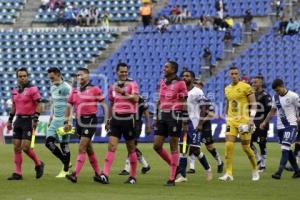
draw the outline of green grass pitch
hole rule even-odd
[[[168,177],[168,167],[163,161],[152,149],[152,144],[144,144],[138,145],[151,165],[151,171],[145,175],[138,174],[138,181],[136,185],[127,185],[123,184],[127,177],[117,175],[123,167],[126,152],[124,144],[119,145],[118,152],[110,174],[110,185],[104,185],[92,182],[93,172],[87,159],[76,185],[64,179],[56,179],[55,177],[62,166],[43,145],[36,145],[36,151],[40,157],[46,164],[44,177],[39,180],[35,180],[34,175],[35,175],[33,162],[27,156],[23,155],[23,171],[24,181],[14,182],[5,180],[12,172],[14,166],[12,158],[13,154],[12,145],[0,145],[0,200],[86,200],[90,200],[94,199],[103,200],[147,200],[151,199],[160,200],[173,200],[177,199],[181,200],[204,199],[202,200],[224,199],[240,199],[244,200],[261,199],[267,200],[268,199],[299,199],[300,189],[300,180],[291,179],[292,173],[285,171],[281,180],[272,180],[271,175],[277,168],[279,162],[280,150],[280,146],[274,143],[268,145],[268,150],[269,154],[267,162],[267,171],[261,174],[261,180],[258,182],[251,182],[251,171],[250,164],[246,156],[242,151],[240,144],[235,144],[234,157],[234,181],[229,183],[220,182],[216,179],[221,175],[216,173],[216,164],[211,155],[207,153],[206,148],[204,151],[213,168],[214,174],[214,180],[210,182],[205,181],[204,171],[198,162],[196,166],[196,174],[188,176],[188,182],[179,184],[174,187],[167,187],[163,186]],[[94,145],[101,168],[103,167],[104,157],[107,148],[107,144],[96,144]],[[71,145],[72,157],[73,166],[76,158],[78,144]],[[224,144],[220,143],[216,145],[221,155],[224,155]]]

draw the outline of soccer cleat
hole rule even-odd
[[[260,178],[259,171],[258,170],[254,170],[252,173],[252,181],[258,181]]]
[[[67,174],[68,175],[71,173],[68,171],[66,172],[62,169],[58,175],[57,174],[56,178],[65,178]]]
[[[211,181],[213,179],[213,175],[211,170],[207,170],[205,174],[206,178],[207,181]]]
[[[259,166],[258,171],[260,172],[264,172],[266,169],[266,167],[264,166]]]
[[[217,173],[223,173],[224,165],[223,161],[220,165],[218,165]]]
[[[9,177],[8,176],[7,180],[23,180],[23,179],[22,175],[15,173],[14,173]]]
[[[149,164],[148,167],[144,167],[141,169],[141,173],[144,174],[146,174],[151,168]]]
[[[300,178],[300,170],[299,172],[295,172],[292,177],[292,178],[297,179],[295,178]]]
[[[284,169],[287,171],[292,172],[295,170],[290,166],[286,166]]]
[[[94,182],[96,182],[101,183],[101,179],[100,175],[99,175],[95,173],[95,176],[93,178]]]
[[[273,174],[272,177],[273,179],[277,179],[277,180],[281,179],[281,175],[277,173]]]
[[[195,169],[190,169],[186,172],[189,174],[195,174],[196,173]]]
[[[103,174],[101,174],[100,177],[100,182],[103,184],[109,184],[109,181],[108,176],[107,176]]]
[[[186,177],[180,176],[175,180],[175,183],[187,182],[188,180]]]
[[[227,174],[225,174],[221,177],[219,177],[219,180],[222,181],[233,181],[234,180],[233,176],[226,173]]]
[[[123,176],[128,175],[131,173],[127,172],[129,171],[123,170],[118,174],[121,175],[125,175]]]
[[[124,183],[125,184],[136,184],[136,178],[130,176]]]
[[[168,180],[166,184],[164,185],[170,187],[175,186],[175,180]]]
[[[65,177],[73,183],[77,183],[77,178],[75,172],[71,173],[73,174],[69,174],[65,176]]]
[[[43,162],[42,161],[40,165],[35,167],[36,175],[36,179],[38,179],[42,177],[44,173],[44,166],[45,166]]]

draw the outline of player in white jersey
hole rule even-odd
[[[278,114],[277,115],[277,128],[278,132],[279,142],[281,146],[282,153],[279,167],[277,171],[272,176],[273,179],[280,179],[283,171],[288,161],[289,161],[295,172],[292,178],[300,178],[300,171],[294,154],[291,148],[292,144],[296,142],[295,141],[297,136],[297,120],[300,120],[299,116],[300,100],[299,96],[295,93],[287,89],[284,85],[283,81],[280,79],[275,79],[272,84],[272,89],[277,93],[273,97],[272,103],[272,107],[266,118],[260,126],[261,129],[265,128],[267,124],[275,114],[277,110]]]
[[[189,124],[188,133],[183,133],[180,139],[180,151],[179,170],[181,175],[177,178],[175,182],[187,182],[186,174],[187,160],[187,156],[186,152],[189,147],[194,147],[198,150],[193,153],[198,157],[199,161],[203,167],[206,171],[206,178],[208,181],[212,180],[212,175],[211,168],[204,154],[200,151],[201,135],[199,129],[203,130],[205,126],[210,125],[203,119],[206,119],[202,112],[201,103],[204,102],[205,98],[203,91],[199,87],[194,87],[193,83],[195,78],[195,74],[191,71],[185,71],[183,74],[183,79],[185,82],[188,90],[187,107],[189,118]],[[186,149],[184,149],[184,139],[186,142]]]

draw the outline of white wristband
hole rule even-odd
[[[250,117],[254,118],[256,114],[256,110],[255,109],[251,109],[250,112]]]

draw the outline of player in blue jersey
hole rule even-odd
[[[70,135],[61,136],[57,134],[57,129],[64,126],[64,116],[65,110],[67,106],[67,98],[70,93],[71,87],[70,85],[63,81],[61,73],[59,69],[55,67],[48,69],[48,76],[52,84],[51,89],[51,100],[52,104],[50,120],[49,121],[47,133],[46,138],[46,147],[63,163],[63,168],[60,172],[56,177],[59,178],[63,178],[69,173],[70,157],[71,156],[68,144],[70,139]],[[54,143],[59,141],[60,145],[60,148]]]
[[[279,141],[281,145],[282,154],[281,157],[280,164],[278,169],[272,176],[273,179],[280,179],[283,171],[288,161],[289,161],[291,165],[294,170],[293,178],[300,178],[300,171],[294,154],[291,148],[292,144],[295,143],[297,135],[297,123],[300,119],[299,115],[300,101],[298,94],[288,90],[284,85],[283,81],[280,79],[275,79],[272,84],[272,88],[276,93],[273,98],[272,103],[272,107],[265,120],[261,123],[260,128],[263,129],[267,126],[268,123],[277,111],[277,125]]]

